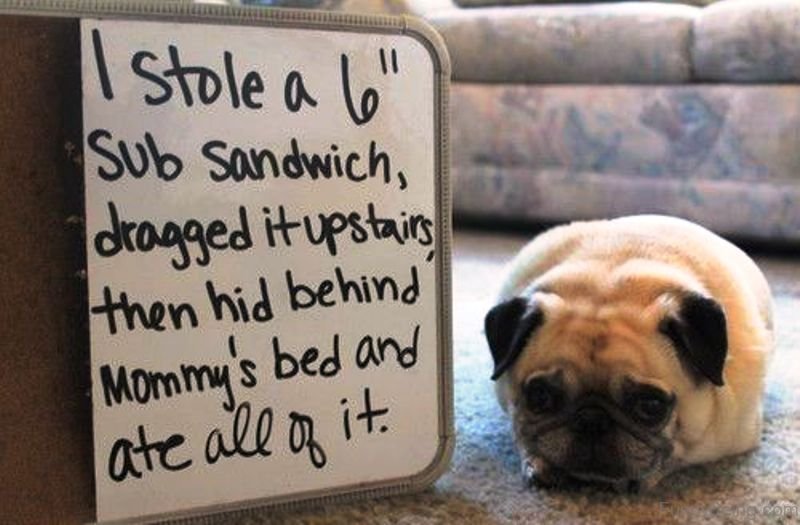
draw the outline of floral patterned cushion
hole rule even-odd
[[[425,15],[443,35],[451,55],[454,80],[483,82],[630,83],[738,82],[797,82],[800,77],[800,0],[722,0],[704,8],[660,2],[593,2],[565,5],[522,5],[521,0],[503,0],[506,5],[495,7],[437,9]]]
[[[459,217],[524,221],[556,221],[608,217],[638,213],[662,213],[683,216],[723,233],[754,238],[800,241],[800,158],[796,141],[800,134],[800,86],[688,86],[530,86],[455,84],[451,94],[451,132],[454,209]]]
[[[474,9],[454,9],[431,13],[429,20],[445,39],[453,64],[453,78],[460,81],[545,83],[594,82],[680,83],[689,81],[691,72],[690,51],[692,23],[700,8],[683,5],[648,3],[502,7]]]
[[[735,82],[797,82],[800,78],[800,0],[741,0],[723,2],[702,11],[695,23],[695,39],[691,54],[697,80]]]
[[[615,2],[626,1],[642,1],[640,0],[455,0],[456,4],[463,7],[479,7],[505,5],[545,4],[562,4]],[[652,0],[661,3],[679,3],[698,6],[704,6],[722,0]]]

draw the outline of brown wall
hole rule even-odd
[[[91,404],[89,396],[88,337],[85,308],[85,283],[75,275],[85,265],[81,223],[68,222],[68,216],[82,216],[82,180],[79,154],[66,146],[70,142],[80,148],[80,63],[78,21],[0,16],[0,231],[0,481],[0,506],[3,523],[74,523],[94,520],[91,426]]]

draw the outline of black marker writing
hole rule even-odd
[[[284,97],[286,108],[293,112],[298,112],[306,104],[312,107],[317,107],[317,102],[309,93],[304,83],[302,75],[298,71],[294,70],[288,74],[285,82]]]
[[[375,428],[376,420],[386,416],[389,412],[389,408],[373,408],[370,388],[368,387],[363,390],[363,410],[356,415],[356,421],[363,422],[367,434],[372,434]],[[346,440],[350,441],[353,436],[351,426],[350,411],[348,405],[348,400],[345,398],[340,401],[340,405],[345,407],[342,414],[342,418],[343,430]],[[378,429],[381,434],[387,432],[390,428],[386,425],[381,425]]]
[[[347,240],[355,244],[362,244],[374,240],[383,240],[401,245],[415,241],[419,246],[431,246],[434,241],[434,222],[424,214],[402,211],[391,216],[379,211],[375,203],[368,203],[365,211],[334,210],[308,214],[296,219],[289,216],[285,206],[278,205],[276,218],[271,208],[261,208],[264,215],[264,229],[268,246],[273,247],[280,245],[292,246],[296,236],[296,230],[301,228],[306,240],[313,245],[323,246],[329,255],[335,256],[339,253],[341,240]]]
[[[231,146],[224,140],[210,140],[201,147],[202,156],[213,164],[209,172],[210,179],[215,182],[232,182],[265,181],[277,179],[299,180],[308,179],[313,181],[324,180],[345,180],[356,183],[361,183],[377,179],[388,185],[397,180],[400,189],[404,191],[409,183],[402,171],[393,174],[391,158],[388,153],[379,147],[376,141],[371,141],[365,150],[342,152],[337,144],[331,144],[327,151],[309,152],[302,148],[299,139],[294,137],[289,140],[288,152],[268,148]]]
[[[271,438],[274,418],[272,407],[267,407],[260,412],[252,430],[251,425],[252,410],[249,401],[239,405],[236,409],[230,433],[227,440],[219,428],[212,429],[207,438],[205,448],[205,459],[208,464],[214,464],[221,458],[228,458],[236,456],[245,457],[252,457],[257,455],[268,458],[273,452],[267,447]]]
[[[258,278],[260,297],[252,306],[248,306],[247,301],[241,296],[243,289],[238,286],[233,289],[233,295],[217,290],[212,280],[206,281],[207,296],[215,318],[218,321],[229,319],[235,323],[248,323],[252,321],[260,323],[266,322],[274,318],[266,279],[262,277]]]
[[[384,48],[379,49],[379,54],[381,65],[381,70],[384,75],[388,75],[390,71],[387,64],[386,53]],[[391,49],[391,72],[395,74],[399,73],[399,70],[397,57],[397,53],[396,49]]]
[[[340,60],[341,70],[341,79],[344,98],[348,113],[352,121],[359,126],[366,124],[373,118],[378,109],[380,96],[374,88],[368,88],[361,94],[360,103],[360,111],[354,106],[350,83],[349,72],[349,60],[346,54],[341,54]]]
[[[253,246],[246,209],[243,205],[238,208],[239,227],[230,230],[226,222],[220,219],[211,220],[206,226],[200,220],[191,218],[181,224],[169,220],[159,227],[146,219],[138,222],[121,219],[114,202],[107,202],[111,226],[109,230],[101,230],[95,235],[94,244],[96,253],[102,257],[113,257],[122,251],[146,253],[161,248],[168,249],[177,248],[178,255],[171,260],[172,267],[178,270],[186,270],[193,261],[189,250],[189,246],[196,246],[200,252],[193,260],[200,266],[207,266],[211,259],[211,250],[224,251],[230,249],[234,251],[245,251]]]
[[[171,461],[171,452],[184,444],[185,440],[184,436],[180,434],[173,434],[163,441],[150,441],[143,425],[138,425],[137,430],[137,440],[133,441],[123,438],[117,439],[111,447],[108,462],[108,474],[111,479],[117,482],[122,482],[130,476],[136,478],[141,478],[144,471],[152,472],[158,467],[170,471],[178,471],[188,468],[193,462],[188,459],[178,463]],[[143,466],[137,460],[141,458],[145,461]],[[158,463],[154,462],[154,452]]]
[[[320,349],[316,347],[310,347],[303,351],[301,357],[297,358],[289,351],[282,350],[279,338],[276,336],[272,338],[272,343],[274,362],[274,377],[278,380],[290,379],[301,373],[306,376],[320,376],[324,378],[335,377],[341,370],[339,334],[335,334],[333,338],[331,355],[323,358],[317,362],[320,357]]]
[[[404,346],[393,337],[387,336],[382,336],[374,337],[371,335],[364,336],[358,343],[356,353],[356,364],[359,369],[365,369],[371,366],[380,366],[388,359],[387,354],[393,355],[401,368],[406,369],[416,366],[418,354],[418,346],[420,330],[420,326],[418,323],[414,328],[411,343]]]
[[[256,363],[249,359],[243,359],[239,361],[240,369],[242,376],[240,383],[246,388],[254,388],[257,384],[257,377],[255,373],[257,368]],[[228,339],[228,347],[230,356],[235,359],[238,357],[236,348],[235,337],[231,334]]]
[[[173,181],[180,175],[183,169],[183,162],[178,156],[168,152],[162,154],[152,134],[147,131],[144,135],[144,144],[136,141],[131,148],[124,140],[119,140],[115,146],[106,142],[112,140],[113,136],[110,132],[104,129],[96,129],[89,133],[87,140],[88,146],[94,153],[108,161],[111,165],[110,167],[98,166],[97,172],[101,179],[111,182],[117,180],[127,172],[135,178],[141,178],[148,174],[152,168],[159,179],[166,181]],[[118,155],[112,149],[120,151]]]
[[[223,54],[223,76],[207,66],[182,65],[179,47],[171,44],[168,48],[169,61],[166,68],[159,73],[148,68],[159,63],[160,59],[155,53],[145,50],[134,53],[131,60],[131,69],[135,75],[151,84],[157,90],[144,95],[145,104],[156,106],[172,101],[176,91],[170,80],[175,79],[180,102],[188,108],[195,104],[195,97],[202,105],[213,105],[226,91],[232,108],[237,109],[242,105],[249,109],[260,109],[263,105],[261,101],[257,101],[254,97],[264,92],[264,81],[258,73],[251,70],[246,73],[241,83],[237,81],[232,54],[226,50]]]
[[[278,217],[276,221],[271,215],[271,209],[266,207],[262,209],[264,216],[264,229],[268,244],[271,248],[277,246],[276,237],[276,231],[280,236],[282,241],[285,246],[292,246],[292,238],[291,234],[292,230],[296,229],[301,227],[301,223],[297,221],[291,221],[287,219],[286,211],[284,205],[278,206]]]
[[[102,39],[99,29],[92,29],[92,39],[93,49],[103,96],[108,100],[112,100],[114,96],[108,71],[103,48]]]
[[[346,440],[349,441],[352,436],[350,420],[350,411],[347,407],[348,400],[344,397],[340,402],[341,405],[345,407],[342,414],[342,418],[343,428]]]
[[[174,303],[157,300],[153,302],[147,307],[136,301],[130,301],[126,292],[120,292],[119,299],[115,300],[109,286],[103,286],[103,303],[89,308],[92,314],[106,316],[109,332],[112,336],[118,332],[117,314],[120,314],[128,331],[133,331],[139,328],[161,332],[166,330],[165,321],[169,322],[169,328],[176,330],[181,330],[186,322],[192,328],[199,326],[198,317],[192,305],[188,303]]]
[[[366,217],[357,212],[346,213],[337,211],[329,213],[318,213],[314,219],[309,214],[303,218],[304,231],[308,240],[315,245],[324,244],[329,254],[335,256],[338,252],[338,243],[337,238],[341,236],[349,236],[351,241],[359,245],[372,239],[382,240],[387,239],[392,240],[401,245],[410,240],[415,240],[422,246],[430,245],[433,241],[433,222],[423,214],[416,214],[410,215],[406,212],[401,212],[399,219],[391,217],[378,216],[374,203],[368,203]]]
[[[318,469],[323,468],[327,462],[327,457],[323,448],[314,436],[314,420],[309,416],[294,411],[290,413],[291,426],[290,424],[290,450],[296,454],[301,452],[304,448],[308,450],[309,458],[313,466]]]
[[[112,365],[105,365],[100,368],[100,379],[106,406],[110,407],[128,402],[143,405],[155,401],[193,392],[201,393],[207,390],[221,390],[224,394],[222,408],[231,413],[235,406],[235,398],[228,365],[201,365],[181,364],[176,371],[154,371],[141,368],[129,369],[125,366],[117,366],[115,375]]]
[[[289,304],[293,311],[309,309],[316,307],[330,307],[351,302],[360,303],[387,302],[398,302],[408,305],[416,303],[420,293],[420,287],[417,267],[413,265],[410,270],[410,281],[405,285],[395,276],[370,276],[362,275],[358,280],[347,277],[341,267],[334,267],[334,279],[324,279],[317,284],[307,284],[299,281],[295,274],[290,270],[285,271],[286,287],[289,294]]]

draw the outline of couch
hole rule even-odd
[[[800,4],[797,0],[723,0],[704,7],[671,2],[632,2],[535,5],[529,0],[460,0],[461,5],[442,3],[421,13],[439,30],[447,43],[453,66],[451,141],[455,212],[459,218],[521,222],[561,221],[642,213],[662,213],[683,216],[734,237],[795,243],[800,240]]]
[[[451,135],[454,212],[457,220],[528,225],[643,213],[663,213],[685,217],[732,237],[761,241],[775,241],[791,246],[800,240],[800,0],[682,0],[639,2],[566,2],[534,0],[251,0],[247,3],[384,13],[410,13],[423,17],[443,35],[452,60]]]

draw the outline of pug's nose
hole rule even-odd
[[[572,424],[572,429],[577,433],[587,437],[603,435],[609,431],[612,423],[609,414],[601,407],[590,406],[579,409],[575,415]]]

